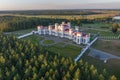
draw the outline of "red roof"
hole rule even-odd
[[[86,38],[87,34],[83,34],[82,37],[85,38]]]
[[[63,26],[66,27],[70,27],[68,25],[64,24]]]
[[[77,32],[77,34],[82,34],[79,32]]]
[[[69,29],[65,29],[65,31],[69,32]]]
[[[52,29],[55,29],[53,26]]]
[[[77,33],[75,32],[73,32],[73,35],[77,35]]]

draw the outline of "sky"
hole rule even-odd
[[[52,9],[120,9],[120,0],[0,0],[0,10],[37,10]]]

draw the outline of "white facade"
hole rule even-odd
[[[73,28],[72,30],[70,23],[61,22],[63,23],[59,25],[58,23],[55,23],[55,26],[50,25],[47,27],[39,26],[37,27],[38,31],[38,34],[41,35],[51,35],[58,36],[62,38],[67,38],[71,40],[73,40],[73,42],[75,42],[77,44],[87,44],[90,40],[90,34],[87,34],[79,32],[79,28],[77,25],[74,30]]]
[[[120,20],[120,16],[116,16],[112,18],[115,20]]]

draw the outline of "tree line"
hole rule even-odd
[[[31,10],[21,11],[17,10],[19,11],[0,11],[0,14],[14,14],[27,15],[88,15],[99,14],[103,14],[101,12],[97,12],[90,10]]]
[[[94,20],[88,19],[75,19],[77,18],[73,19],[66,19],[52,18],[41,18],[31,17],[27,17],[13,16],[0,16],[0,31],[5,32],[19,30],[33,28],[37,28],[35,27],[39,25],[48,26],[50,24],[54,25],[54,23],[61,23],[63,21],[71,22],[71,25],[74,26],[81,26],[82,24],[91,23],[95,23],[100,21],[103,22],[107,19],[92,19]],[[110,20],[109,18],[108,20]]]
[[[104,68],[104,70],[99,72],[94,66],[95,65],[90,65],[86,62],[84,62],[81,60],[77,61],[79,62],[74,62],[71,58],[63,57],[58,54],[52,54],[47,51],[42,47],[37,45],[32,44],[30,41],[22,40],[18,40],[16,37],[12,36],[8,36],[1,34],[0,35],[0,80],[117,80],[117,79],[114,75],[110,76]]]

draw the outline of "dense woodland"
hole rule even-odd
[[[89,23],[104,22],[107,20],[107,21],[111,21],[111,18],[105,18],[101,19],[97,18],[93,20],[89,19],[66,19],[52,18],[40,18],[30,17],[26,17],[12,16],[0,16],[0,31],[5,32],[18,30],[32,28],[36,28],[37,25],[40,25],[47,26],[51,24],[52,25],[54,25],[54,23],[62,23],[60,22],[65,21],[72,22],[70,23],[74,26],[81,26],[82,24]]]
[[[61,57],[60,55],[57,55],[53,53],[47,52],[49,51],[44,50],[44,48],[40,46],[32,44],[31,42],[23,40],[19,40],[15,37],[11,36],[7,36],[2,34],[0,34],[0,80],[115,80],[117,79],[114,75],[110,76],[109,73],[107,73],[105,69],[102,71],[98,72],[98,70],[92,65],[90,65],[86,62],[84,62],[81,60],[77,62],[75,62],[70,58]]]
[[[93,10],[27,10],[25,11],[0,11],[0,14],[14,14],[27,15],[85,15],[98,14],[102,14],[100,12],[96,12]]]

